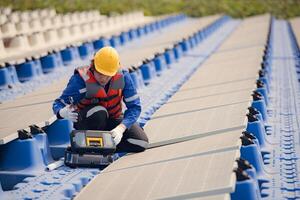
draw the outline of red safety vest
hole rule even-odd
[[[93,73],[91,72],[90,67],[86,66],[87,67],[81,67],[76,69],[76,70],[85,82],[86,86],[86,94],[84,98],[79,102],[77,106],[79,110],[89,105],[93,104],[100,105],[106,108],[108,112],[110,118],[114,119],[119,118],[122,114],[122,91],[124,87],[125,83],[123,73],[119,72],[111,78],[109,88],[107,93],[104,88],[104,87],[99,84],[94,77]]]

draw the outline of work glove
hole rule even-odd
[[[126,126],[122,124],[119,124],[119,125],[112,130],[111,129],[111,134],[114,140],[116,146],[117,145],[120,143],[120,142],[126,129]]]
[[[69,105],[68,105],[63,108],[59,110],[59,114],[62,118],[67,119],[73,122],[77,122],[78,120],[78,114],[79,113],[75,112],[75,108],[73,106]]]

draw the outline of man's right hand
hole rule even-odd
[[[68,105],[66,106],[60,110],[59,109],[59,114],[62,118],[67,119],[73,122],[77,122],[78,120],[78,114],[79,113],[75,112],[75,108],[70,105]]]

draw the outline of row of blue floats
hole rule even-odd
[[[272,72],[272,59],[288,59],[283,56],[280,58],[272,58],[274,49],[274,29],[272,29],[275,19],[272,18],[269,31],[268,38],[264,53],[263,59],[259,73],[259,77],[256,82],[257,88],[253,93],[253,101],[251,106],[247,115],[248,121],[246,131],[241,135],[242,145],[240,150],[241,158],[237,160],[238,168],[235,170],[237,178],[237,182],[235,190],[231,195],[232,200],[277,199],[296,199],[300,198],[294,195],[300,187],[295,179],[295,162],[298,158],[293,156],[295,152],[293,144],[294,137],[293,132],[289,130],[289,126],[282,120],[276,122],[278,125],[277,130],[268,124],[268,117],[272,111],[267,109],[270,102],[269,94],[271,89],[270,86],[272,80],[271,76]],[[289,36],[293,42],[291,42],[295,58],[299,57],[297,65],[299,67],[300,54],[298,46],[291,27],[289,25]],[[270,143],[268,137],[275,133],[280,134],[279,139],[273,144]],[[292,113],[278,113],[282,116],[287,118]],[[285,187],[288,185],[293,185],[296,187]],[[269,168],[273,170],[266,171]]]
[[[257,88],[252,95],[253,99],[251,107],[249,107],[247,117],[248,121],[246,131],[243,132],[241,137],[242,145],[240,151],[242,156],[237,161],[238,167],[235,171],[237,179],[236,187],[234,193],[230,194],[233,200],[240,200],[238,199],[248,200],[261,199],[265,195],[261,192],[264,188],[264,183],[268,183],[271,181],[266,178],[263,168],[264,163],[262,158],[270,153],[269,151],[265,149],[265,128],[264,124],[267,119],[267,110],[270,75],[271,66],[269,65],[269,61],[272,54],[271,22],[268,35],[267,43],[265,47],[263,59],[256,84]]]
[[[21,192],[17,197],[32,198],[41,195],[42,191],[38,189],[31,188],[26,188],[28,193],[24,192],[25,185],[34,180],[38,181],[40,177],[48,178],[47,173],[53,176],[60,176],[60,174],[54,175],[50,173],[69,173],[71,169],[62,169],[57,172],[45,172],[47,165],[62,158],[66,147],[70,145],[69,134],[72,129],[72,123],[66,119],[57,120],[49,126],[41,128],[34,125],[30,126],[30,132],[23,130],[19,130],[19,139],[15,140],[4,145],[0,145],[0,182],[3,190],[2,195],[7,195],[11,191],[15,193]],[[140,89],[150,84],[153,79],[163,73],[181,58],[190,50],[197,46],[202,41],[229,19],[229,16],[224,16],[205,28],[196,32],[189,37],[185,38],[178,42],[171,48],[165,49],[164,52],[155,54],[153,58],[144,60],[142,65],[138,66],[132,66],[129,70],[136,86]],[[64,191],[56,197],[61,199],[61,195],[68,199],[73,198],[74,193],[79,192],[74,189],[66,189],[62,186],[60,189]],[[47,183],[49,187],[54,184],[43,181],[36,184],[39,189],[41,184]],[[91,178],[92,174],[96,174],[95,172],[85,171],[85,175]],[[81,188],[89,182],[86,180],[79,184]],[[175,18],[177,20],[185,17],[183,15]],[[101,38],[98,42],[105,39]],[[44,190],[45,193],[50,191]],[[97,48],[101,48],[100,44]],[[59,183],[62,185],[65,183]],[[0,196],[1,198],[1,189]]]
[[[38,59],[27,59],[26,62],[14,66],[6,64],[8,65],[4,68],[0,68],[0,90],[11,86],[16,83],[28,81],[44,73],[48,73],[59,67],[71,65],[75,61],[79,59],[83,60],[88,59],[92,57],[95,51],[99,50],[102,47],[108,45],[115,47],[122,45],[137,38],[139,38],[152,32],[163,28],[169,25],[177,22],[186,18],[184,14],[173,16],[141,26],[136,27],[129,30],[125,32],[122,32],[118,35],[114,35],[109,38],[100,37],[100,38],[94,41],[90,42],[86,42],[78,46],[70,46],[64,49],[57,52],[53,51],[48,53],[49,54]]]

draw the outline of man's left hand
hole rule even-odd
[[[119,125],[112,130],[111,129],[113,140],[114,138],[115,145],[118,145],[120,142],[126,129],[126,126],[123,124],[119,124]]]

